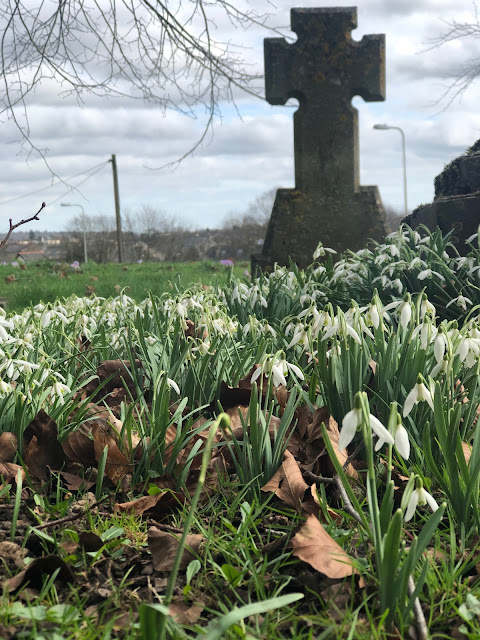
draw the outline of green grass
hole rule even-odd
[[[478,566],[480,447],[480,251],[474,248],[467,258],[448,257],[448,240],[436,233],[423,239],[405,228],[369,253],[352,254],[334,266],[330,261],[301,271],[280,269],[247,285],[217,263],[169,266],[158,264],[89,266],[84,274],[33,266],[15,270],[16,279],[1,290],[25,289],[28,302],[10,300],[9,311],[26,309],[18,316],[0,314],[0,431],[14,431],[20,444],[10,462],[24,464],[28,472],[21,483],[15,471],[0,488],[0,573],[3,580],[17,576],[22,565],[14,553],[24,552],[26,565],[48,555],[64,561],[75,580],[63,585],[51,574],[0,597],[0,637],[58,640],[152,639],[303,640],[383,640],[408,636],[409,627],[419,626],[410,609],[411,576],[432,638],[480,638],[480,584]],[[298,555],[299,537],[307,536],[304,548],[315,549],[316,538],[303,532],[306,519],[311,531],[329,536],[351,558],[357,574],[333,580],[321,557]],[[108,451],[96,420],[86,437],[96,444],[94,458],[79,429],[89,423],[88,409],[104,410],[109,401],[116,420],[109,427]],[[55,459],[57,429],[60,442],[74,434],[68,445],[72,472],[90,481],[89,492],[69,485]],[[30,310],[29,304],[84,292],[86,285],[108,300],[75,298]],[[103,360],[125,360],[132,366],[109,388],[117,374],[101,373]],[[279,435],[281,428],[292,434],[278,489],[271,479],[286,444]],[[225,423],[218,430],[219,442],[205,438],[221,412],[229,410],[234,437]],[[375,433],[384,439],[379,421],[389,429],[391,443],[374,452],[371,415],[377,420]],[[123,504],[142,498],[143,504],[159,497],[152,511],[130,513]],[[336,455],[335,428],[323,407],[338,424],[348,450]],[[412,450],[392,442],[402,419]],[[245,391],[257,363],[263,372],[245,403]],[[179,569],[182,545],[193,548],[190,563]],[[186,615],[181,621],[165,614],[169,601]],[[182,290],[194,281],[219,287]],[[117,297],[115,286],[128,288],[128,298]],[[29,425],[42,407],[51,419],[42,418]],[[438,502],[437,506],[422,503],[426,492]],[[151,526],[163,546],[153,548]],[[173,562],[165,572],[157,565],[166,558]],[[359,476],[350,475],[348,453]],[[286,387],[273,395],[272,382]],[[62,520],[83,508],[80,518]],[[47,480],[39,484],[37,467]],[[203,538],[198,545],[187,534]],[[240,419],[237,404],[246,408]],[[418,502],[414,515],[406,513]]]
[[[222,285],[226,283],[231,269],[215,261],[207,261],[184,263],[171,263],[147,262],[139,264],[135,263],[126,265],[115,263],[97,264],[90,262],[86,265],[81,264],[81,271],[74,270],[69,264],[58,264],[53,262],[44,261],[36,263],[26,263],[23,267],[8,265],[0,265],[0,299],[4,299],[4,306],[8,312],[20,312],[25,308],[40,302],[47,303],[74,295],[80,296],[89,295],[92,290],[86,287],[92,287],[96,296],[108,298],[117,296],[123,288],[128,296],[137,300],[144,300],[151,292],[158,297],[165,292],[173,292],[178,289],[183,291],[193,284],[200,283],[206,286]],[[235,264],[232,272],[240,278],[249,264],[244,262]],[[16,277],[11,283],[4,280],[12,275]]]

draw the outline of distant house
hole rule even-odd
[[[19,261],[26,262],[30,262],[39,261],[47,258],[42,250],[23,250],[17,253],[16,258]]]

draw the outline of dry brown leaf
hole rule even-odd
[[[141,497],[131,501],[123,503],[117,503],[115,506],[115,511],[131,513],[137,515],[141,515],[147,511],[155,508],[159,502],[161,500],[171,495],[172,491],[166,491],[153,495],[141,496]]]
[[[36,589],[41,589],[43,583],[46,577],[51,576],[54,572],[58,570],[57,579],[66,582],[73,582],[74,578],[70,568],[60,557],[53,555],[49,555],[34,559],[25,570],[5,581],[5,585],[8,592],[16,591],[24,582],[28,582],[30,587]]]
[[[310,515],[306,522],[292,539],[291,544],[294,556],[307,563],[315,569],[332,579],[339,579],[351,575],[355,572],[351,559],[341,547],[333,540],[320,523],[317,517]]]
[[[91,425],[83,424],[71,432],[67,438],[62,444],[63,450],[66,456],[71,460],[82,464],[87,467],[93,465],[96,461],[94,443],[90,436],[91,432]]]
[[[194,603],[196,604],[190,605],[186,604],[183,600],[174,600],[169,606],[169,613],[175,620],[178,624],[195,624],[200,617],[204,607],[200,604]]]
[[[261,490],[265,492],[274,492],[277,497],[300,512],[302,511],[302,504],[305,492],[309,488],[308,484],[304,480],[298,464],[292,454],[287,450],[284,454],[283,462],[281,466],[270,480]]]
[[[125,455],[119,448],[116,439],[113,434],[113,430],[99,420],[95,420],[92,425],[92,431],[95,453],[95,457],[98,463],[103,455],[104,447],[108,447],[107,459],[105,467],[105,474],[114,484],[118,484],[125,476],[133,470],[133,466]]]
[[[19,470],[23,482],[25,479],[25,473],[23,467],[19,465],[13,463],[7,462],[5,463],[0,461],[0,478],[2,478],[5,483],[9,483],[16,480],[17,474]]]
[[[155,571],[170,571],[173,567],[174,562],[179,546],[179,538],[168,532],[162,531],[156,527],[150,527],[147,532],[149,549],[152,555],[152,562]],[[204,540],[203,536],[196,534],[188,534],[186,540],[186,547],[183,551],[179,569],[186,569],[188,565],[195,557],[189,549],[198,554],[199,549]]]
[[[4,432],[0,434],[0,462],[11,462],[14,458],[17,452],[18,443],[17,438],[15,434],[10,432]]]
[[[348,457],[348,453],[346,449],[340,450],[338,445],[340,436],[340,432],[336,421],[332,417],[325,413],[325,408],[317,409],[314,418],[314,428],[320,428],[322,422],[324,423],[337,459],[342,466],[344,466]],[[358,478],[358,473],[351,463],[347,465],[345,470],[346,474],[353,478]],[[334,472],[333,464],[332,466],[332,471]]]
[[[471,445],[467,443],[462,441],[462,448],[467,465],[468,465],[471,457],[472,449]]]
[[[49,475],[49,468],[56,470],[61,468],[65,460],[65,455],[62,447],[58,439],[58,428],[56,423],[41,409],[24,431],[24,443],[23,460],[29,471],[32,475],[42,480],[46,480]]]

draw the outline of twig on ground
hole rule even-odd
[[[418,637],[418,640],[428,640],[429,636],[428,629],[425,617],[418,597],[416,597],[413,603],[413,610],[415,618]],[[415,591],[415,584],[411,574],[408,579],[408,593],[410,597],[412,596]]]
[[[339,476],[335,474],[334,480],[338,488],[344,503],[344,507],[347,512],[359,523],[363,525],[363,522],[361,517],[355,509],[352,504],[349,498],[341,480]]]
[[[334,478],[325,477],[318,475],[315,474],[310,471],[305,471],[303,474],[304,479],[312,481],[317,484],[327,483],[334,483],[336,482]]]
[[[106,500],[109,496],[105,496],[102,499],[90,505],[85,509],[80,509],[77,513],[55,520],[47,522],[37,526],[32,527],[35,529],[40,530],[52,527],[66,522],[70,522],[80,518],[88,511],[96,507]]]
[[[15,224],[12,224],[12,219],[9,219],[9,230],[7,234],[1,242],[0,240],[0,250],[4,247],[8,241],[13,231],[20,226],[34,220],[39,220],[38,216],[43,209],[47,205],[43,201],[40,208],[35,215],[27,219],[21,221]]]

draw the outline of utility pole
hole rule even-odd
[[[113,176],[114,190],[115,205],[116,227],[117,235],[118,257],[118,262],[121,263],[123,262],[123,251],[122,232],[121,223],[120,204],[119,195],[118,178],[116,160],[116,155],[112,153],[111,159]]]

